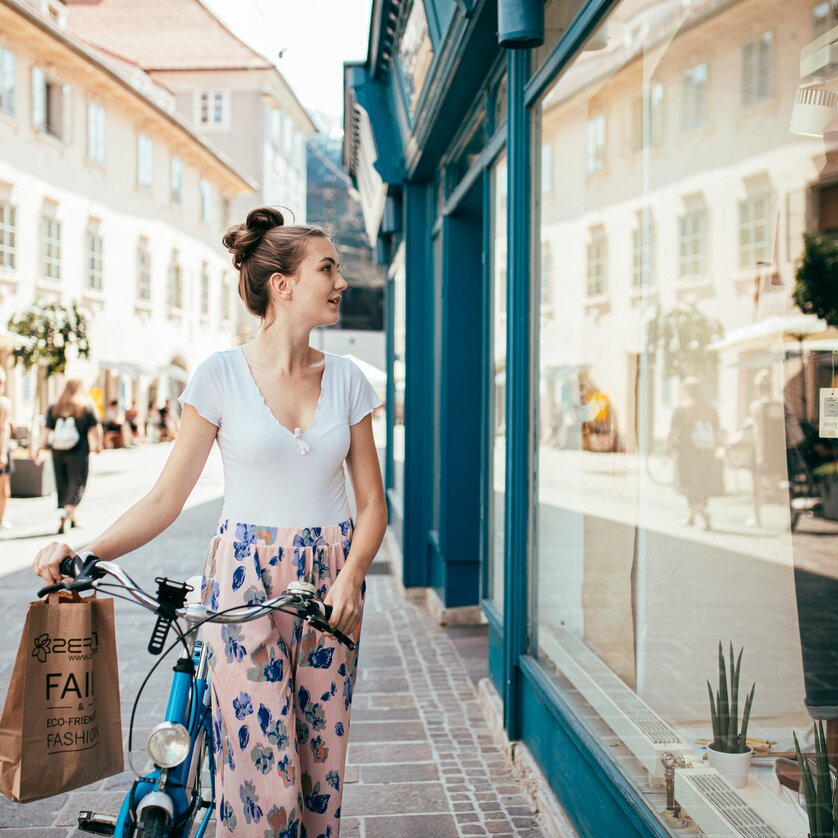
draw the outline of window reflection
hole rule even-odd
[[[506,306],[507,262],[507,159],[504,151],[492,167],[491,174],[493,206],[492,223],[493,230],[491,308],[492,312],[492,331],[491,338],[493,363],[490,370],[489,393],[489,422],[491,451],[487,461],[491,464],[489,508],[489,532],[490,554],[489,596],[499,610],[503,610],[504,572],[504,526],[506,433],[505,429],[507,318]]]
[[[537,654],[654,809],[663,813],[662,768],[648,744],[652,721],[667,746],[704,766],[702,742],[712,735],[706,681],[716,681],[718,642],[744,648],[742,683],[757,682],[749,735],[774,743],[754,762],[744,796],[780,834],[806,834],[805,813],[775,777],[775,756],[792,748],[792,732],[811,743],[811,718],[838,718],[838,455],[835,442],[819,435],[820,389],[833,386],[832,351],[838,349],[838,331],[792,298],[807,230],[821,234],[812,247],[826,260],[838,227],[838,136],[806,137],[789,132],[802,47],[837,23],[822,3],[751,0],[683,4],[625,0],[590,41],[604,48],[583,50],[548,90],[533,118],[540,131],[540,169],[533,178],[539,216],[535,242],[540,251],[538,390]],[[812,275],[834,289],[833,305],[838,311],[838,277],[824,277],[826,261],[813,260]],[[648,713],[640,731],[625,724],[632,713]],[[698,834],[695,822],[678,834]]]
[[[404,497],[404,467],[405,445],[404,409],[405,395],[405,350],[406,328],[406,302],[405,269],[403,255],[396,262],[396,268],[392,278],[393,286],[393,334],[394,348],[393,369],[395,396],[393,438],[394,488],[397,496],[403,501]]]

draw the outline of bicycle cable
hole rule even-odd
[[[149,680],[157,668],[174,648],[180,643],[185,644],[186,637],[201,627],[204,623],[213,621],[217,616],[241,609],[242,605],[240,604],[215,613],[201,620],[185,632],[178,627],[179,637],[162,652],[145,677],[139,688],[133,704],[129,724],[129,733],[127,747],[131,768],[138,777],[142,777],[133,766],[131,756],[133,749],[133,732],[136,713],[141,696]],[[266,606],[269,611],[282,611],[280,607]],[[194,701],[196,689],[193,678],[192,688]],[[175,620],[172,625],[177,625]]]

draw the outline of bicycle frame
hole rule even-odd
[[[59,583],[40,589],[39,597],[55,590],[97,590],[102,577],[109,574],[141,605],[159,615],[152,643],[158,631],[160,619],[184,619],[186,629],[178,640],[184,644],[184,650],[175,666],[164,722],[180,725],[189,733],[188,753],[181,763],[169,768],[156,768],[134,782],[123,802],[117,817],[87,811],[80,813],[79,826],[82,831],[128,838],[132,836],[144,808],[157,809],[168,814],[170,838],[188,838],[193,823],[201,809],[206,809],[194,838],[203,838],[215,806],[215,768],[208,669],[209,648],[195,636],[198,629],[206,621],[233,623],[244,622],[268,616],[272,612],[283,611],[307,622],[316,629],[327,631],[351,649],[355,648],[353,641],[328,624],[331,607],[314,598],[315,589],[311,575],[303,581],[292,581],[281,595],[251,606],[236,606],[223,612],[209,611],[197,602],[174,608],[171,593],[164,590],[168,579],[159,579],[158,599],[142,590],[118,565],[100,561],[90,553],[63,560],[61,567],[62,575],[75,577],[72,583]],[[210,797],[207,801],[200,792],[205,755],[210,777]],[[181,586],[181,605],[190,586]],[[160,643],[160,652],[168,630],[165,626]],[[167,602],[170,611],[161,610]],[[91,577],[94,567],[97,575]]]
[[[123,801],[115,828],[115,836],[131,835],[144,799],[147,805],[155,805],[170,811],[173,826],[182,825],[171,832],[175,836],[188,835],[195,817],[188,817],[193,807],[207,807],[194,838],[203,838],[215,806],[214,785],[214,753],[211,745],[212,739],[209,686],[207,675],[207,647],[198,640],[189,656],[185,651],[176,664],[164,720],[184,725],[190,736],[189,756],[179,765],[169,769],[156,768],[135,782]],[[193,790],[203,768],[202,755],[206,742],[211,794],[210,802],[193,799]]]

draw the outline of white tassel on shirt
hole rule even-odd
[[[311,449],[308,443],[301,438],[302,434],[301,428],[297,427],[294,432],[294,437],[300,449],[301,455],[306,455]]]

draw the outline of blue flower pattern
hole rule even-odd
[[[219,628],[217,650],[241,678],[246,677],[251,686],[229,693],[222,707],[215,689],[218,672],[232,672],[226,666],[213,672],[213,712],[210,718],[212,741],[221,782],[217,816],[229,835],[249,825],[267,838],[329,838],[336,834],[340,816],[341,784],[345,746],[335,749],[332,744],[345,735],[357,663],[357,649],[351,653],[331,638],[297,622],[289,624],[282,635],[251,632],[249,624],[229,624]],[[317,580],[317,597],[324,598],[329,588],[331,547],[339,547],[345,560],[350,551],[353,522],[340,523],[341,540],[327,543],[320,527],[298,530],[291,546],[276,545],[277,529],[239,523],[226,539],[229,577],[215,579],[215,554],[202,582],[202,601],[216,611],[239,603],[257,604],[283,590],[281,580],[303,577],[310,569]],[[297,808],[288,805],[288,792],[275,793],[284,804],[273,804],[267,791],[273,782],[290,791],[296,787]],[[219,525],[218,538],[232,528],[227,520]],[[256,584],[248,569],[252,565],[256,574]],[[212,642],[209,657],[216,658]],[[238,746],[235,757],[231,737]],[[263,692],[263,685],[276,692]],[[331,701],[340,693],[343,700]],[[265,801],[272,806],[266,814]]]

